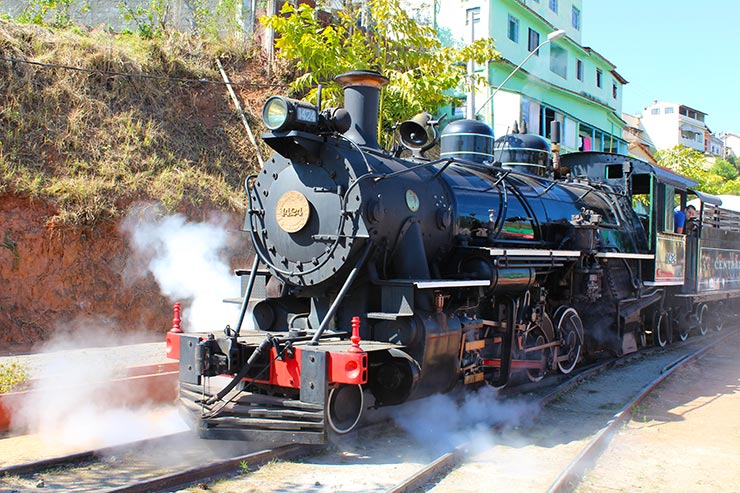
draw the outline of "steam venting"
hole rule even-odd
[[[495,389],[487,386],[473,392],[469,391],[462,394],[436,394],[426,398],[406,403],[392,410],[392,416],[395,422],[406,431],[425,449],[437,454],[450,451],[460,445],[467,442],[470,448],[477,453],[495,445],[497,440],[492,427],[514,427],[531,422],[536,416],[538,409],[533,403],[512,399],[500,400]]]
[[[376,149],[380,148],[377,138],[380,89],[390,82],[387,78],[374,71],[366,71],[358,70],[339,75],[334,80],[344,88],[344,106],[350,115],[352,122],[350,129],[343,135],[359,145]]]
[[[133,208],[127,216],[122,228],[129,238],[132,254],[124,273],[124,279],[135,279],[144,276],[153,275],[159,285],[161,293],[171,301],[183,302],[184,327],[189,330],[210,331],[221,328],[236,319],[236,306],[222,301],[239,291],[238,279],[231,273],[226,257],[229,240],[225,217],[214,217],[208,222],[192,222],[182,215],[160,216],[158,209],[142,206]]]
[[[102,318],[78,319],[58,327],[59,336],[48,342],[40,349],[44,356],[33,357],[29,391],[10,395],[9,403],[13,418],[11,425],[14,431],[35,434],[43,447],[63,453],[75,450],[104,447],[187,430],[188,426],[179,416],[175,406],[157,404],[135,380],[122,379],[128,367],[141,364],[141,354],[161,354],[161,345],[141,345],[144,334],[115,335],[116,321]]]

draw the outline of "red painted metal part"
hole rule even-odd
[[[167,358],[179,360],[180,352],[180,339],[179,334],[183,333],[181,326],[181,304],[177,301],[173,306],[173,311],[172,328],[166,333],[166,356]]]
[[[166,333],[166,357],[172,359],[179,360],[180,352],[180,334],[171,331]]]
[[[328,382],[335,383],[355,385],[363,385],[367,383],[368,375],[368,357],[366,352],[329,352]]]
[[[173,325],[170,332],[175,333],[182,333],[181,324],[181,304],[177,301],[173,306]]]
[[[328,359],[327,378],[329,383],[360,385],[367,383],[368,373],[368,358],[366,352],[348,352],[328,351]],[[270,381],[265,383],[285,387],[300,389],[300,381],[301,369],[300,364],[302,351],[299,346],[295,350],[295,358],[278,359],[274,361],[270,371]],[[274,347],[270,354],[271,359],[275,359],[276,355]]]
[[[360,346],[360,338],[359,334],[360,322],[360,317],[356,316],[352,318],[351,325],[352,328],[351,345],[350,349],[347,351],[354,353],[358,353],[363,352]]]
[[[368,373],[368,355],[360,348],[359,323],[359,317],[354,317],[352,321],[353,334],[351,338],[351,346],[345,351],[328,351],[328,359],[327,377],[329,383],[360,385],[367,383]],[[269,373],[269,380],[263,378],[254,381],[261,383],[291,388],[300,388],[300,378],[301,370],[300,366],[302,350],[300,346],[294,348],[294,358],[277,359],[277,352],[275,348],[270,349],[270,360],[273,361]],[[176,303],[173,321],[173,329],[166,334],[166,357],[172,359],[179,360],[180,350],[180,332],[175,331],[175,326],[179,329],[179,303]]]

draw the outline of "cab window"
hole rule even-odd
[[[673,233],[674,231],[674,211],[676,196],[674,187],[669,185],[663,185],[663,198],[662,203],[666,205],[663,208],[663,226],[662,231]]]

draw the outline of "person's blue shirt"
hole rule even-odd
[[[685,226],[686,216],[683,210],[678,210],[674,211],[674,231],[682,232]]]

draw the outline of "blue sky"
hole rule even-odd
[[[638,114],[655,99],[683,104],[708,114],[706,124],[713,133],[725,131],[740,134],[740,3],[736,0],[712,0],[701,2],[694,0],[583,0],[582,45],[591,47],[615,65],[618,73],[628,80],[623,92],[623,112]]]

